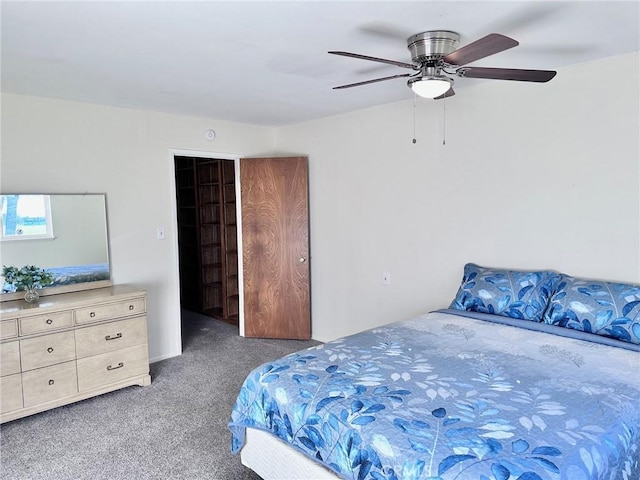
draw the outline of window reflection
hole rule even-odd
[[[0,240],[29,240],[47,238],[53,238],[53,229],[51,213],[50,199],[50,195],[0,195],[0,206],[2,226],[0,230]]]

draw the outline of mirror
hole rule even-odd
[[[2,265],[21,267],[25,265],[34,265],[53,274],[53,283],[41,290],[41,295],[93,288],[110,284],[106,206],[105,194],[13,194],[0,196],[0,212],[2,216],[2,227],[0,233],[0,256]],[[2,280],[2,297],[16,295],[14,287]]]

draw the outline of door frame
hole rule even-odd
[[[242,229],[240,187],[240,159],[245,157],[240,154],[170,148],[172,172],[175,172],[176,156],[183,156],[207,159],[211,159],[234,160],[234,166],[235,183],[236,193],[236,212],[237,232],[238,254],[238,282],[239,304],[238,324],[239,328],[239,335],[244,337],[244,285],[242,247]],[[171,203],[172,225],[174,235],[172,236],[174,257],[174,268],[178,276],[178,285],[180,284],[179,255],[178,239],[177,208],[175,173],[171,174],[174,179],[171,183]],[[177,305],[180,305],[180,292],[178,288],[177,293]],[[180,353],[182,353],[182,340],[180,337],[179,341],[180,349]],[[181,324],[176,331],[181,332]],[[179,321],[181,323],[181,315]]]

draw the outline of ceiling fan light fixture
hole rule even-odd
[[[419,96],[432,99],[440,96],[446,93],[452,86],[453,80],[445,76],[430,76],[412,79],[407,82],[417,96]]]

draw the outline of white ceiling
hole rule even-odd
[[[214,118],[252,124],[271,125],[289,124],[389,102],[413,98],[404,78],[343,90],[332,90],[333,86],[407,72],[397,67],[327,54],[328,50],[342,50],[411,63],[405,39],[414,33],[436,29],[456,30],[461,36],[461,47],[493,31],[519,40],[520,46],[474,63],[483,66],[550,69],[639,50],[640,5],[638,1],[527,2],[513,1],[211,1],[191,2],[113,1],[33,2],[1,0],[2,91]],[[480,80],[458,79],[456,83],[457,100],[464,95],[464,86]]]

